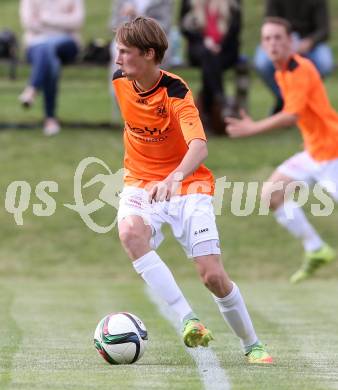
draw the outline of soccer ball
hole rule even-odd
[[[94,335],[94,345],[100,355],[110,364],[131,364],[137,361],[144,353],[148,338],[147,331],[144,324],[138,317],[133,314],[124,312],[110,314],[104,317],[97,326]]]

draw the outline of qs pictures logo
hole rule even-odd
[[[95,157],[87,157],[80,162],[75,171],[73,182],[74,203],[69,203],[63,204],[63,206],[78,213],[88,228],[97,233],[107,233],[117,224],[117,211],[119,203],[119,195],[123,187],[123,179],[126,170],[122,168],[113,173],[104,161]],[[15,223],[20,226],[24,225],[24,213],[30,208],[32,188],[30,184],[26,181],[13,181],[7,188],[5,199],[5,210],[13,215]],[[32,210],[34,215],[44,217],[52,216],[56,211],[56,201],[50,194],[59,192],[59,186],[57,182],[48,180],[50,181],[41,181],[35,188],[35,194],[40,202],[32,204]],[[110,223],[103,225],[96,222],[93,214],[98,211],[105,208],[113,208],[116,212],[110,213],[115,215]],[[94,199],[87,203],[85,202],[86,196],[83,195],[84,191],[97,184],[102,184]],[[104,170],[104,173],[97,173],[89,180],[84,180],[88,173],[94,171],[93,167],[96,166],[95,171]]]
[[[120,194],[123,188],[123,178],[128,172],[123,168],[113,173],[106,163],[97,157],[86,157],[78,164],[73,177],[73,203],[66,203],[61,205],[78,214],[88,228],[97,233],[106,233],[112,230],[117,222],[117,211],[119,206]],[[52,216],[56,211],[56,200],[51,194],[59,192],[59,184],[55,181],[48,180],[39,182],[34,188],[25,180],[11,182],[6,190],[5,205],[5,210],[13,215],[15,223],[20,226],[24,224],[24,214],[31,206],[34,216],[45,217]],[[255,214],[265,216],[269,214],[268,203],[259,197],[260,187],[265,183],[255,182],[228,182],[225,175],[215,180],[215,189],[213,199],[213,211],[215,215],[221,215],[224,204],[230,207],[229,211],[232,215],[243,217]],[[334,203],[329,194],[335,194],[337,190],[336,183],[329,181],[323,181],[314,185],[311,193],[307,182],[290,182],[285,189],[285,204],[289,204],[291,199],[293,207],[288,206],[285,210],[288,219],[293,219],[296,211],[299,207],[303,206],[311,199],[310,209],[313,216],[328,216],[334,211]],[[137,208],[142,208],[146,214],[157,213],[157,204],[149,203],[148,194],[145,194],[147,200],[140,203],[138,198],[128,199]],[[207,181],[191,182],[184,194],[196,194],[197,189],[202,189],[201,193],[209,193],[211,189],[211,183]],[[170,201],[168,212],[176,214],[175,195]],[[277,182],[271,187],[271,195],[275,191],[283,188],[284,182]],[[101,210],[104,214],[105,224],[95,213]],[[33,190],[38,201],[31,205],[31,195]],[[142,187],[142,182],[134,182],[133,187]],[[194,234],[204,234],[203,228]],[[148,183],[150,188],[159,182]],[[88,201],[88,192],[89,192],[92,200]],[[197,209],[193,211],[197,213],[204,211]]]
[[[94,157],[87,157],[80,162],[75,172],[74,179],[74,204],[64,204],[64,206],[78,213],[88,227],[95,232],[100,233],[107,233],[117,224],[117,214],[111,224],[104,226],[97,224],[91,215],[104,207],[111,206],[117,210],[119,203],[119,194],[121,193],[123,186],[123,179],[125,170],[122,168],[113,174],[106,163],[99,159]],[[84,203],[83,194],[83,190],[98,183],[102,183],[102,188],[99,193],[97,198],[86,204]],[[83,177],[89,166],[94,164],[98,164],[105,169],[106,174],[97,174],[91,179],[84,184],[83,183]]]

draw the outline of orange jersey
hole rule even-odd
[[[125,178],[125,185],[134,185],[145,188],[149,183],[164,180],[181,162],[188,150],[188,145],[191,140],[196,139],[206,140],[204,130],[190,90],[181,78],[168,72],[161,71],[161,77],[154,87],[145,92],[140,91],[134,81],[129,81],[119,69],[113,76],[113,84],[121,112],[125,122],[124,135],[125,152],[124,165],[127,171]],[[203,164],[195,172],[183,180],[179,194],[198,193],[213,194],[214,188],[214,182],[212,174]]]
[[[287,69],[276,71],[275,77],[280,88],[284,101],[283,111],[289,113],[298,115],[298,125],[303,136],[305,148],[314,159],[318,161],[326,161],[338,158],[338,114],[332,107],[330,103],[322,81],[318,72],[310,60],[304,58],[298,55],[294,55],[289,62]]]

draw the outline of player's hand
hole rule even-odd
[[[176,194],[178,188],[180,187],[183,177],[182,173],[176,172],[174,174],[170,174],[166,179],[156,184],[150,189],[149,194],[149,203],[156,202],[169,201],[172,196]]]
[[[242,137],[250,135],[252,131],[253,133],[255,123],[249,115],[242,109],[241,111],[240,109],[240,114],[241,118],[240,119],[232,117],[226,117],[225,119],[226,127],[226,131],[230,137]]]

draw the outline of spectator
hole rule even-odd
[[[20,7],[20,15],[21,21],[24,31],[24,43],[26,47],[26,53],[28,61],[32,66],[30,78],[27,86],[19,97],[20,102],[26,107],[30,107],[33,104],[38,92],[42,91],[44,99],[44,108],[45,118],[43,130],[45,135],[52,135],[60,132],[60,126],[56,116],[56,103],[57,93],[61,64],[72,62],[78,53],[80,40],[79,32],[84,20],[84,8],[82,0],[56,0],[52,1],[44,0],[21,0]]]
[[[231,68],[235,68],[241,63],[238,69],[240,73],[245,75],[246,79],[245,85],[240,83],[239,93],[246,98],[247,84],[247,68],[245,63],[240,61],[240,49],[241,11],[240,0],[183,0],[181,7],[181,29],[188,41],[188,60],[192,66],[202,67],[202,89],[198,99],[198,104],[202,119],[206,128],[220,134],[224,134],[224,121],[226,101],[223,85],[223,71]],[[246,99],[242,100],[241,107],[246,105]]]
[[[322,77],[328,75],[332,70],[334,65],[332,51],[326,43],[329,37],[329,16],[327,0],[304,0],[300,1],[288,0],[266,0],[265,16],[276,16],[288,20],[291,24],[293,32],[294,50],[296,53],[308,58],[313,62]],[[276,102],[271,114],[279,112],[283,106],[283,100],[278,86],[274,77],[275,68],[263,49],[260,45],[256,51],[254,62],[257,70],[276,98]]]

